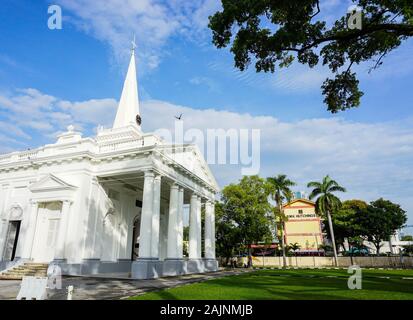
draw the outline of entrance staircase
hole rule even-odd
[[[47,275],[48,264],[42,263],[33,263],[27,262],[11,268],[3,272],[0,272],[0,280],[22,280],[23,276],[27,276],[46,277]]]

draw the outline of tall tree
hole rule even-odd
[[[388,241],[391,236],[406,223],[407,219],[406,212],[397,204],[395,204],[390,201],[381,198],[370,203],[366,210],[365,214],[358,216],[358,223],[361,227],[361,232],[363,236],[375,246],[377,255],[379,255],[381,246],[383,241]]]
[[[403,236],[402,236],[400,240],[403,241],[413,241],[413,236],[411,235],[405,235]]]
[[[233,237],[230,239],[233,248],[238,247],[248,248],[249,261],[251,261],[251,250],[250,245],[258,242],[265,241],[271,236],[271,226],[272,222],[271,211],[271,206],[268,200],[269,194],[269,189],[265,180],[256,176],[244,176],[238,184],[231,184],[225,187],[222,191],[221,203],[218,208],[222,211],[222,216],[219,216],[218,228],[219,232],[217,241],[221,247],[228,247],[228,244],[220,242],[229,240],[225,233],[228,229]],[[219,225],[222,221],[223,225]]]
[[[351,245],[351,239],[360,235],[360,227],[357,222],[358,215],[363,214],[367,207],[367,203],[361,200],[348,200],[343,202],[341,206],[332,216],[332,220],[336,244],[340,246],[340,245],[345,249],[344,243],[346,239],[349,240],[349,244]],[[325,228],[327,234],[331,239],[329,228]]]
[[[333,180],[327,175],[327,176],[323,178],[322,182],[312,182],[308,183],[307,187],[313,189],[310,195],[310,199],[317,198],[316,203],[316,213],[322,216],[327,217],[328,221],[332,244],[334,255],[334,259],[336,267],[338,264],[337,253],[331,214],[337,211],[341,204],[340,199],[332,193],[337,192],[345,192],[346,190],[335,181]]]
[[[292,197],[292,192],[290,188],[296,183],[288,179],[286,175],[280,174],[274,177],[268,177],[267,180],[270,187],[270,192],[272,199],[276,202],[277,210],[273,211],[275,216],[276,226],[276,230],[279,232],[280,236],[282,252],[283,260],[283,266],[286,267],[285,237],[284,236],[284,224],[286,220],[283,208],[283,202],[285,199],[288,203]]]
[[[325,102],[332,113],[358,106],[363,93],[358,88],[359,81],[352,70],[353,66],[366,61],[371,62],[370,71],[378,68],[383,62],[383,58],[413,35],[413,0],[352,0],[362,12],[361,28],[349,28],[349,21],[355,21],[345,11],[330,28],[322,17],[322,7],[319,0],[281,0],[277,1],[263,0],[221,0],[223,10],[211,16],[209,26],[213,33],[213,43],[219,48],[226,47],[232,43],[231,52],[233,53],[236,67],[243,71],[254,61],[257,72],[274,72],[276,68],[290,67],[294,60],[311,68],[315,67],[321,60],[323,65],[327,65],[334,75],[333,79],[327,78],[322,86]]]
[[[225,265],[227,265],[231,257],[235,255],[240,248],[241,239],[240,235],[239,230],[236,225],[232,219],[232,215],[228,214],[228,212],[223,204],[218,201],[215,206],[216,233],[216,252],[218,256],[225,259]]]

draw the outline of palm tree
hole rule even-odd
[[[290,246],[291,250],[293,250],[295,255],[296,255],[297,251],[301,249],[301,246],[297,243],[291,243]]]
[[[286,217],[283,210],[283,202],[285,199],[288,203],[292,197],[292,192],[290,188],[296,183],[288,179],[286,175],[280,174],[275,177],[271,177],[267,178],[270,188],[270,193],[277,206],[277,210],[274,210],[275,220],[279,219],[279,227],[281,242],[282,251],[283,259],[283,266],[286,267],[286,254],[285,250],[284,227],[284,222],[286,221]]]
[[[299,251],[301,247],[298,243],[291,243],[289,246],[289,247],[294,253],[296,264],[297,268],[298,266],[297,253],[298,249]]]
[[[346,192],[346,189],[333,180],[328,176],[324,177],[322,182],[312,182],[308,183],[307,188],[313,188],[309,198],[312,199],[317,198],[315,205],[317,214],[321,216],[327,217],[328,221],[332,244],[334,255],[335,266],[338,266],[337,253],[336,247],[333,227],[332,223],[331,214],[339,208],[341,204],[339,198],[334,195],[333,192]]]

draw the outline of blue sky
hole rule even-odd
[[[329,74],[327,69],[320,67],[310,70],[298,65],[274,74],[258,75],[252,70],[242,73],[234,69],[232,57],[227,49],[219,50],[211,46],[211,35],[206,26],[208,15],[221,8],[219,0],[120,1],[58,0],[54,2],[63,8],[63,30],[49,30],[47,25],[49,1],[3,0],[0,9],[0,152],[7,152],[54,142],[56,134],[73,122],[85,135],[92,134],[98,124],[110,126],[121,91],[129,56],[130,41],[135,32],[137,39],[139,86],[145,130],[155,130],[159,126],[169,127],[174,114],[184,111],[185,115],[194,119],[191,125],[204,129],[210,126],[262,128],[261,176],[266,176],[278,173],[287,173],[299,182],[298,189],[304,189],[305,182],[330,174],[349,189],[344,198],[362,198],[369,201],[382,196],[399,203],[409,212],[410,222],[413,225],[413,113],[412,98],[413,44],[411,40],[387,57],[382,68],[371,75],[367,74],[368,64],[357,67],[362,89],[365,93],[360,108],[334,115],[327,113],[320,91],[320,84]],[[323,2],[322,15],[329,21],[346,12],[348,1],[329,0]],[[212,166],[221,186],[240,178],[239,167]]]

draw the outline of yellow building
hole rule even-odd
[[[284,212],[288,219],[285,223],[285,243],[288,245],[296,243],[300,244],[300,250],[297,252],[311,252],[318,251],[319,245],[323,244],[323,237],[320,217],[316,215],[314,202],[304,199],[296,199],[283,206]]]

